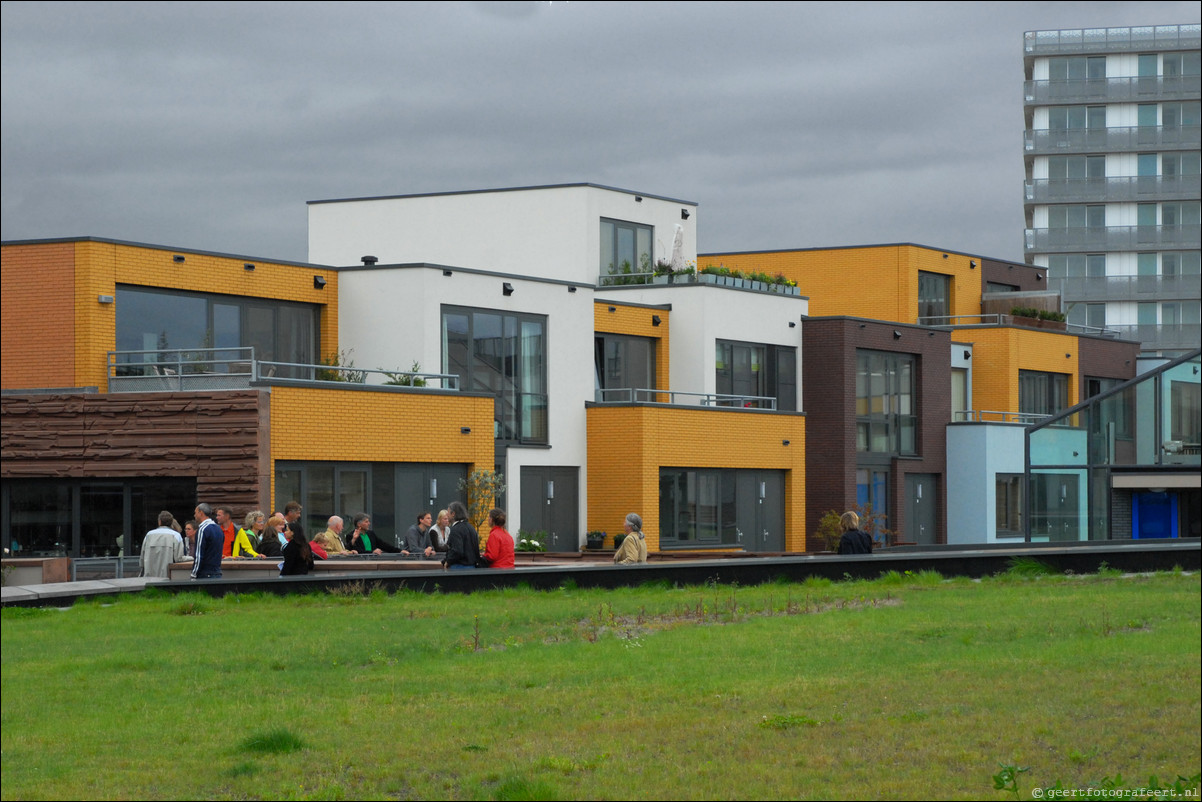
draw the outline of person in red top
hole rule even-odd
[[[514,539],[504,528],[507,519],[505,511],[495,508],[489,514],[490,533],[488,537],[482,561],[486,567],[502,569],[511,569],[515,568],[514,545]]]
[[[232,511],[228,507],[220,506],[215,509],[214,518],[224,535],[223,558],[231,558],[233,546],[236,536],[236,529],[232,521],[233,517]]]

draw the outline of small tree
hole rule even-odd
[[[471,472],[467,478],[459,481],[459,490],[466,495],[470,520],[481,537],[486,535],[483,530],[487,523],[489,513],[495,505],[495,498],[506,490],[503,475],[492,470],[476,470]]]

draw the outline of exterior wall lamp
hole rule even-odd
[[[661,325],[661,318],[657,315],[652,315],[652,325],[657,327]]]
[[[243,267],[244,271],[253,272],[257,267],[252,263],[244,263]]]
[[[503,282],[503,295],[507,297],[512,295],[514,293],[514,289],[513,285],[507,282]]]
[[[323,277],[319,275],[315,275],[313,278],[313,285],[314,289],[323,291],[328,281]]]

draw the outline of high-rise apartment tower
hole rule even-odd
[[[1200,345],[1200,321],[1200,145],[1202,71],[1200,26],[1192,24],[1025,32],[1024,39],[1025,256],[1028,263],[1049,267],[1049,289],[1060,289],[1070,323],[1108,330],[1142,343],[1141,360],[1145,368]]]

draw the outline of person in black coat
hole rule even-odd
[[[448,506],[448,513],[452,521],[444,563],[448,569],[474,569],[480,564],[479,541],[478,534],[469,521],[465,504],[456,500]]]
[[[839,545],[838,554],[871,554],[873,549],[873,542],[869,535],[859,529],[859,516],[853,510],[845,513],[840,517],[840,522],[843,533]]]

